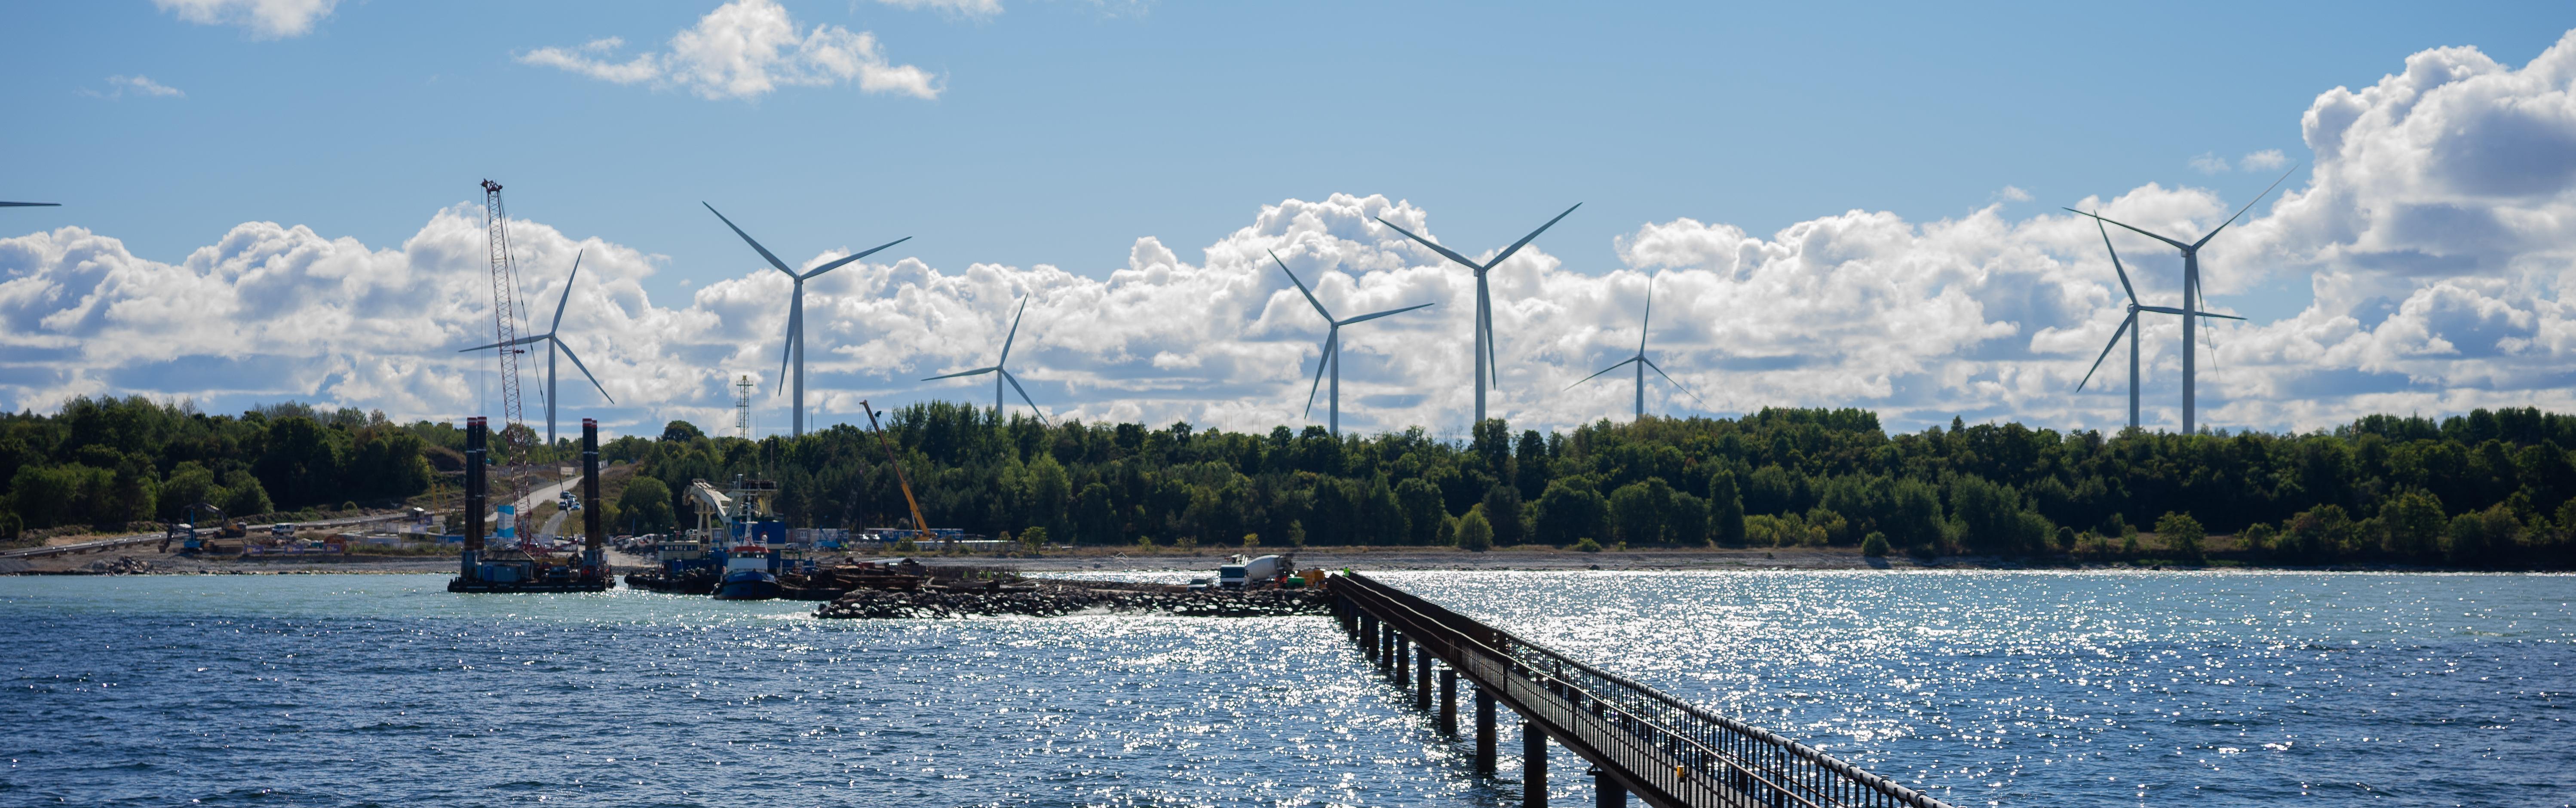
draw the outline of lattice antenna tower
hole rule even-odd
[[[492,310],[494,314],[502,400],[504,452],[514,462],[525,458],[528,449],[526,436],[532,434],[524,425],[518,357],[525,349],[513,344],[521,331],[525,315],[517,298],[515,268],[506,231],[507,218],[500,183],[485,179],[480,184],[485,193],[488,259],[492,288]],[[514,491],[523,486],[520,475],[509,475]]]
[[[747,374],[740,377],[736,385],[738,392],[736,405],[737,413],[737,421],[736,426],[740,437],[747,440],[752,437],[750,417],[750,406],[752,390],[757,386]]]

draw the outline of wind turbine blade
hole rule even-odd
[[[1686,386],[1668,375],[1657,365],[1649,359],[1645,359],[1641,356],[1638,360],[1644,362],[1645,366],[1654,371],[1683,392],[1705,407],[1707,402]]]
[[[1336,323],[1337,326],[1346,326],[1378,318],[1436,305],[1429,303],[1397,309],[1384,311],[1363,315]]]
[[[1016,314],[1011,328],[1008,334],[995,368],[997,369],[1006,364],[1008,355],[1015,340],[1016,332],[1025,313],[1028,298],[1024,298]]]
[[[555,315],[549,330],[549,334],[560,330],[560,324],[565,312],[571,288],[578,275],[578,267],[582,257],[582,252],[577,252],[576,261],[568,278]]]
[[[2192,245],[2194,249],[2204,245],[2236,220],[2284,181],[2298,169],[2295,165],[2261,194],[2251,200],[2225,222]]]
[[[1007,381],[1013,389],[1021,395],[1025,403],[1032,408],[1034,414],[1044,426],[1047,422],[1042,410],[1025,391],[1015,377],[1006,370],[997,369],[1003,379]]]
[[[2097,372],[2100,365],[2118,344],[2122,336],[2136,322],[2136,315],[2134,311],[2127,316],[2108,342],[2104,350],[2079,384],[2078,389],[2079,393],[2089,381],[2090,376]]]
[[[0,201],[0,207],[23,207],[46,206],[59,206],[59,203],[25,202],[12,202]]]
[[[797,273],[788,267],[785,263],[716,210],[709,204],[701,202],[705,206],[739,236],[749,244],[776,269],[793,277],[798,277]]]
[[[1579,207],[1581,203],[1576,204],[1503,250],[1495,258],[1483,265],[1480,269],[1490,269],[1507,259],[1546,230]]]
[[[590,380],[610,404],[615,404],[613,397],[608,394],[604,387],[579,359],[567,343],[549,334],[547,338],[552,340],[554,344],[563,354],[586,378]]]
[[[1492,389],[1499,389],[1499,367],[1496,344],[1498,342],[1492,325],[1490,297],[1486,287],[1480,284],[1478,291],[1482,312],[1482,321],[1485,338],[1485,350],[1487,354],[1488,382]]]
[[[1570,390],[1585,382],[1631,363],[1640,361],[1642,357],[1630,357],[1603,369],[1568,386],[1565,390]]]
[[[505,342],[479,346],[459,350],[460,353],[533,343],[548,338],[550,334],[544,335],[534,335],[518,338]]]
[[[1386,221],[1381,217],[1372,217],[1382,224],[1433,250],[1442,256],[1481,273],[1486,267],[1438,244]]]
[[[2094,218],[2099,222],[2104,222],[2120,226],[2146,236],[2157,239],[2184,251],[2190,251],[2195,249],[2195,245],[2188,245],[2170,238],[2123,223],[2102,217],[2097,214],[2080,211],[2070,208],[2061,208],[2078,214]]]
[[[1639,355],[1643,356],[1646,349],[1647,339],[1647,333],[1650,328],[1651,320],[1651,312],[1654,278],[1650,276],[1645,310],[1641,325]]]
[[[810,279],[847,264],[864,258],[877,252],[909,240],[909,236],[829,262],[799,276],[800,280],[805,279]]]
[[[1002,370],[999,366],[991,366],[925,378],[921,381],[937,380],[977,375],[995,372]]]
[[[1271,252],[1271,256],[1280,267],[1288,276],[1314,308],[1330,323],[1335,319],[1320,303],[1303,284],[1275,253]]]
[[[2137,306],[2137,310],[2177,315],[2191,315],[2210,318],[2227,319],[2245,321],[2246,317],[2213,313],[2204,311],[2188,311],[2179,308],[2155,306]]]
[[[2103,226],[2103,221],[2097,216],[2097,229],[2100,233],[2122,285],[2133,304],[2138,303],[2138,299],[2121,263],[2107,236],[2107,228]]]
[[[1317,373],[1314,382],[1310,386],[1310,394],[1304,411],[1306,415],[1311,415],[1313,401],[1337,348],[1337,333],[1339,325],[1335,325],[1329,329],[1321,350]]]
[[[795,290],[796,301],[791,304],[791,315],[786,337],[785,345],[782,351],[782,369],[779,377],[780,385],[773,393],[773,397],[784,392],[790,382],[788,370],[796,348],[801,339],[801,304],[801,280]]]

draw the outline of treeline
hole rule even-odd
[[[431,442],[423,437],[456,430],[439,424],[395,425],[381,414],[348,409],[327,410],[294,403],[267,406],[237,415],[206,415],[187,403],[157,403],[141,398],[82,398],[69,401],[57,415],[0,414],[0,539],[16,539],[21,531],[67,526],[118,530],[135,521],[184,519],[191,505],[205,502],[234,517],[348,504],[390,505],[429,489],[433,471],[424,456]]]
[[[2104,434],[1963,423],[1890,436],[1867,410],[1769,409],[1737,419],[1646,419],[1545,434],[1488,420],[1463,444],[1430,439],[1420,430],[1336,439],[1317,427],[1256,434],[1130,424],[1041,423],[965,405],[930,403],[900,409],[887,425],[912,486],[934,526],[1088,544],[1280,545],[1857,546],[1923,554],[2200,556],[2202,534],[2240,534],[2241,553],[2287,563],[2403,562],[2476,566],[2568,566],[2576,519],[2576,467],[2564,447],[2576,444],[2576,418],[2515,408],[2443,419],[2373,416],[2326,433]],[[677,421],[660,436],[617,439],[603,453],[642,464],[642,475],[618,502],[624,527],[648,532],[692,525],[686,487],[697,478],[724,488],[736,474],[779,482],[778,510],[796,526],[857,527],[901,525],[907,508],[875,437],[843,425],[793,439],[710,438]],[[2139,529],[2161,527],[2162,543],[2140,546]]]

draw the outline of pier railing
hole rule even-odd
[[[1663,806],[1711,806],[1787,808],[1951,808],[1946,803],[1863,770],[1796,741],[1702,709],[1612,673],[1597,668],[1357,573],[1333,577],[1331,587],[1351,616],[1365,613],[1417,644],[1648,803]]]

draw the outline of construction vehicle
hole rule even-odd
[[[934,533],[928,526],[922,512],[903,472],[902,466],[888,439],[884,435],[877,419],[877,414],[866,400],[862,400],[862,410],[867,413],[872,432],[876,435],[888,458],[890,466],[894,471],[912,516],[912,528],[917,534],[915,543],[925,545],[934,539]]]
[[[189,516],[187,522],[171,525],[159,548],[160,552],[169,552],[171,543],[175,540],[181,543],[181,552],[193,554],[206,549],[206,543],[198,536],[199,511],[209,511],[220,517],[223,512],[221,508],[201,502],[188,506]],[[233,525],[227,525],[225,530],[231,530]],[[233,537],[239,534],[226,534]]]

